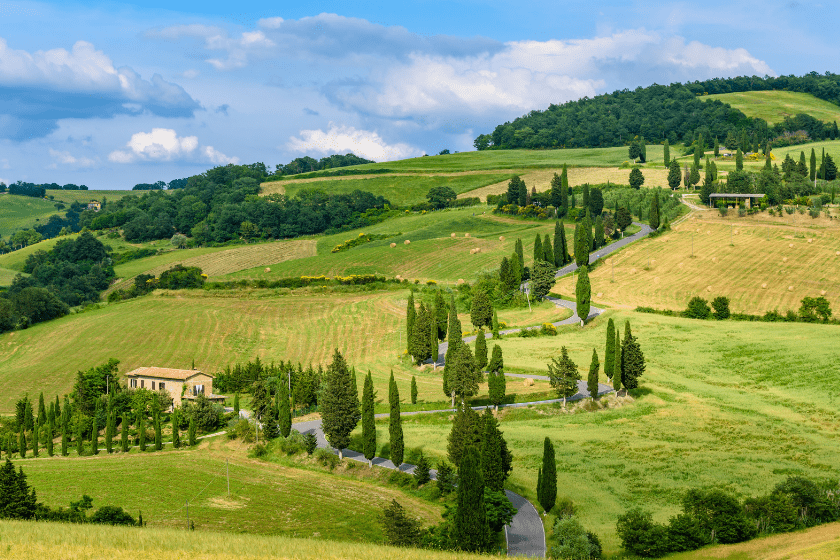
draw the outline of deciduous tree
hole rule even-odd
[[[493,308],[487,294],[484,290],[478,289],[475,293],[472,302],[470,314],[471,323],[477,328],[492,326]]]
[[[631,187],[635,189],[638,189],[644,184],[645,180],[644,176],[642,172],[639,168],[633,168],[630,172],[629,176],[628,181]]]
[[[561,358],[554,357],[548,365],[548,369],[550,384],[553,389],[557,391],[558,397],[563,399],[564,407],[566,403],[566,399],[575,395],[578,390],[577,383],[580,379],[578,368],[574,362],[569,358],[567,349],[564,345],[561,349]]]

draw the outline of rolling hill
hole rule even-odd
[[[767,91],[752,91],[701,96],[700,100],[718,100],[729,105],[750,117],[761,118],[772,124],[783,121],[785,117],[791,117],[801,113],[807,114],[819,120],[830,123],[840,120],[840,106],[818,98],[808,93],[774,90]]]

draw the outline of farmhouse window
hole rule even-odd
[[[142,380],[142,378],[140,384],[141,388],[144,388],[145,386],[145,380]]]
[[[152,390],[155,390],[155,381],[151,381],[151,386]]]
[[[199,394],[204,394],[204,386],[202,385],[194,385],[193,388],[193,395],[195,396]]]
[[[165,388],[165,384],[164,382],[160,382],[158,387],[160,391],[163,391]]]
[[[131,388],[136,388],[137,386],[137,380],[135,379],[131,379],[131,383],[130,384]]]

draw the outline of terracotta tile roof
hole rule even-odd
[[[141,367],[124,374],[128,377],[142,376],[145,377],[152,377],[166,379],[171,379],[183,381],[195,375],[200,374],[206,375],[211,378],[215,377],[199,370],[185,369],[180,369],[153,367]]]

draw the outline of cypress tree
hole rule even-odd
[[[569,201],[568,199],[569,193],[568,176],[567,167],[564,162],[563,167],[561,174],[561,206],[563,210],[561,214],[565,216],[568,212],[569,206]]]
[[[490,548],[490,534],[485,510],[484,497],[485,483],[481,467],[481,461],[478,450],[472,446],[468,446],[465,450],[458,469],[459,477],[459,482],[457,490],[457,507],[454,520],[453,533],[454,540],[462,550],[469,552],[483,552]]]
[[[121,420],[121,451],[125,453],[129,451],[129,417],[127,413],[124,413]]]
[[[180,420],[179,416],[178,409],[174,409],[172,415],[171,421],[172,425],[172,440],[173,448],[176,449],[180,448],[181,444],[180,439]]]
[[[504,401],[506,390],[506,380],[504,374],[504,367],[502,351],[499,345],[495,344],[492,351],[492,357],[488,365],[489,377],[493,382],[490,388],[490,400],[497,408]]]
[[[582,205],[582,209],[587,210],[589,207],[590,189],[588,183],[585,183],[582,187],[582,198],[583,196]]]
[[[541,238],[539,234],[536,234],[534,243],[533,256],[533,260],[534,264],[539,261],[544,260],[544,251],[543,251]]]
[[[53,417],[49,417],[47,427],[47,432],[46,445],[48,456],[52,457],[54,454],[54,443],[53,438],[55,431],[55,420]]]
[[[518,280],[516,285],[517,289],[524,276],[524,253],[523,244],[521,238],[517,238],[515,245],[515,252],[518,257],[518,265],[517,276]]]
[[[60,416],[61,416],[62,410],[59,400],[58,394],[57,396],[56,394],[55,405],[54,404],[55,412],[55,418],[57,422]]]
[[[639,139],[639,143],[641,162],[644,163],[647,161],[646,154],[646,142],[644,136],[640,135]]]
[[[537,485],[536,489],[538,501],[539,503],[539,500],[542,495],[542,486],[543,482],[542,477],[542,469],[541,465],[538,469]]]
[[[625,322],[625,337],[622,343],[621,361],[622,379],[623,386],[627,389],[633,389],[638,387],[638,379],[644,372],[646,368],[645,363],[644,356],[636,337],[632,336],[629,321]]]
[[[587,381],[587,389],[592,399],[596,399],[598,395],[599,383],[599,374],[600,364],[596,349],[593,348],[593,353]]]
[[[514,253],[511,257],[510,264],[510,271],[511,283],[508,287],[509,290],[519,290],[523,277],[524,272],[523,271],[522,262],[518,254]]]
[[[195,446],[197,441],[196,436],[196,427],[194,417],[191,416],[188,429],[188,445],[191,447]]]
[[[66,417],[62,419],[61,449],[61,455],[66,457],[69,453],[68,448],[69,440],[69,436],[68,432],[69,428],[68,423]]]
[[[31,402],[27,397],[24,410],[24,428],[27,430],[33,430],[35,425],[32,407]]]
[[[83,456],[84,452],[83,429],[81,421],[77,422],[75,438],[76,440],[76,450],[78,456]]]
[[[497,312],[494,308],[493,312],[492,329],[493,338],[497,340],[500,336],[499,331],[499,324]]]
[[[475,293],[473,299],[470,312],[470,319],[472,324],[477,328],[486,326],[490,327],[492,324],[493,309],[489,298],[487,294],[484,290],[478,289]]]
[[[92,423],[90,441],[91,439],[91,451],[93,455],[98,455],[99,449],[98,447],[99,441],[98,439],[99,433],[98,421],[96,415],[94,415]]]
[[[554,447],[548,436],[544,441],[544,449],[542,466],[541,471],[541,492],[538,496],[538,500],[545,513],[548,514],[554,506],[556,501],[557,481]]]
[[[370,370],[365,378],[364,385],[362,403],[362,418],[363,444],[363,454],[369,463],[369,467],[372,467],[372,460],[375,456],[376,452],[376,433],[374,409],[374,394],[373,383]]]
[[[289,437],[291,430],[292,420],[290,398],[287,384],[284,382],[280,382],[276,396],[278,415],[278,420],[280,435],[285,438]]]
[[[443,376],[443,391],[447,398],[451,397],[451,389],[449,381],[449,376],[452,369],[459,346],[462,344],[462,335],[461,324],[457,317],[457,311],[454,300],[454,295],[450,295],[450,311],[448,331],[448,344],[445,356],[445,360]]]
[[[700,166],[700,161],[703,150],[701,146],[701,142],[697,142],[699,143],[695,146],[694,155],[693,153],[694,161],[694,166],[699,168]]]
[[[551,204],[559,211],[562,205],[562,194],[561,196],[562,181],[561,177],[555,172],[551,180],[550,185],[550,194]]]
[[[658,230],[660,223],[660,211],[659,196],[658,189],[655,189],[653,199],[652,197],[649,219],[649,224],[652,229]]]
[[[406,349],[408,353],[412,353],[413,347],[412,342],[414,333],[416,317],[416,312],[413,293],[414,292],[410,291],[407,303],[407,313],[406,336]]]
[[[47,417],[46,416],[47,412],[43,395],[43,391],[39,395],[39,400],[37,418],[37,424],[42,425],[46,424]],[[824,158],[824,150],[823,152],[823,160]]]
[[[139,447],[141,452],[146,452],[146,440],[145,417],[145,411],[139,410],[137,418],[137,428],[139,439]]]
[[[432,350],[429,348],[431,335],[432,323],[430,314],[422,301],[414,324],[414,331],[412,337],[412,344],[410,349],[410,353],[413,357],[416,364],[420,365],[432,356]]]
[[[615,329],[613,320],[611,317],[608,322],[606,336],[606,346],[605,353],[604,372],[609,379],[612,379],[615,356]]]
[[[437,290],[435,293],[435,301],[434,305],[435,313],[435,318],[437,326],[437,332],[436,334],[437,340],[442,341],[446,339],[448,324],[448,311],[446,303],[444,300],[441,290]]]
[[[602,247],[606,244],[604,227],[602,218],[599,214],[596,219],[594,229],[595,230],[594,237],[594,243],[596,249]]]
[[[234,402],[233,407],[235,415],[238,417],[240,412],[240,395],[238,391],[237,391],[234,398]]]
[[[556,264],[554,258],[554,252],[549,235],[547,233],[544,235],[543,244],[542,242],[544,256],[543,260],[556,267]]]
[[[810,172],[809,177],[811,182],[815,181],[817,167],[817,163],[816,156],[814,148],[812,148],[810,158]]]
[[[585,248],[585,239],[583,232],[584,222],[580,222],[575,225],[574,240],[574,254],[575,264],[580,267],[588,263],[588,252]]]
[[[664,165],[666,169],[669,165],[670,161],[670,150],[669,141],[666,139],[664,143],[664,149],[663,147],[664,157]]]
[[[476,365],[480,371],[483,371],[488,362],[486,341],[483,329],[479,328],[475,345],[475,355]]]
[[[503,492],[504,488],[505,474],[503,460],[503,452],[501,444],[501,433],[498,428],[498,422],[489,408],[485,408],[483,418],[483,435],[481,443],[481,457],[482,471],[486,488],[495,492]]]
[[[736,152],[736,170],[743,170],[743,155],[740,147],[739,147]]]
[[[401,424],[399,393],[392,371],[389,383],[389,394],[390,414],[389,425],[390,447],[390,459],[398,469],[403,462],[404,452],[404,447],[403,432]]]
[[[155,440],[154,446],[156,451],[162,450],[162,429],[160,416],[160,412],[156,410],[154,418]]]
[[[621,353],[620,334],[619,329],[615,329],[614,356],[612,371],[612,378],[613,388],[617,395],[622,386],[621,359]]]
[[[518,206],[527,206],[528,193],[526,185],[524,181],[520,178],[518,188]]]
[[[20,456],[22,459],[26,457],[27,444],[24,430],[24,426],[21,425],[18,440],[18,449]]]
[[[113,414],[110,410],[107,415],[105,437],[105,444],[107,453],[110,454],[113,452],[113,433],[114,425],[113,418]]]
[[[330,445],[339,451],[339,457],[343,460],[343,449],[349,445],[349,436],[360,420],[361,414],[357,393],[351,386],[351,375],[345,360],[337,348],[334,353],[332,362],[327,369],[324,381],[324,387],[320,400],[323,430]]]
[[[591,287],[587,267],[584,266],[579,269],[579,273],[576,285],[576,309],[581,322],[581,326],[584,326],[589,314],[591,306]]]
[[[41,424],[36,423],[31,434],[31,439],[33,455],[36,459],[39,455],[39,433],[41,429]]]
[[[559,268],[565,264],[565,260],[563,252],[564,248],[561,239],[561,226],[559,221],[555,222],[553,245],[553,260],[556,267]]]

